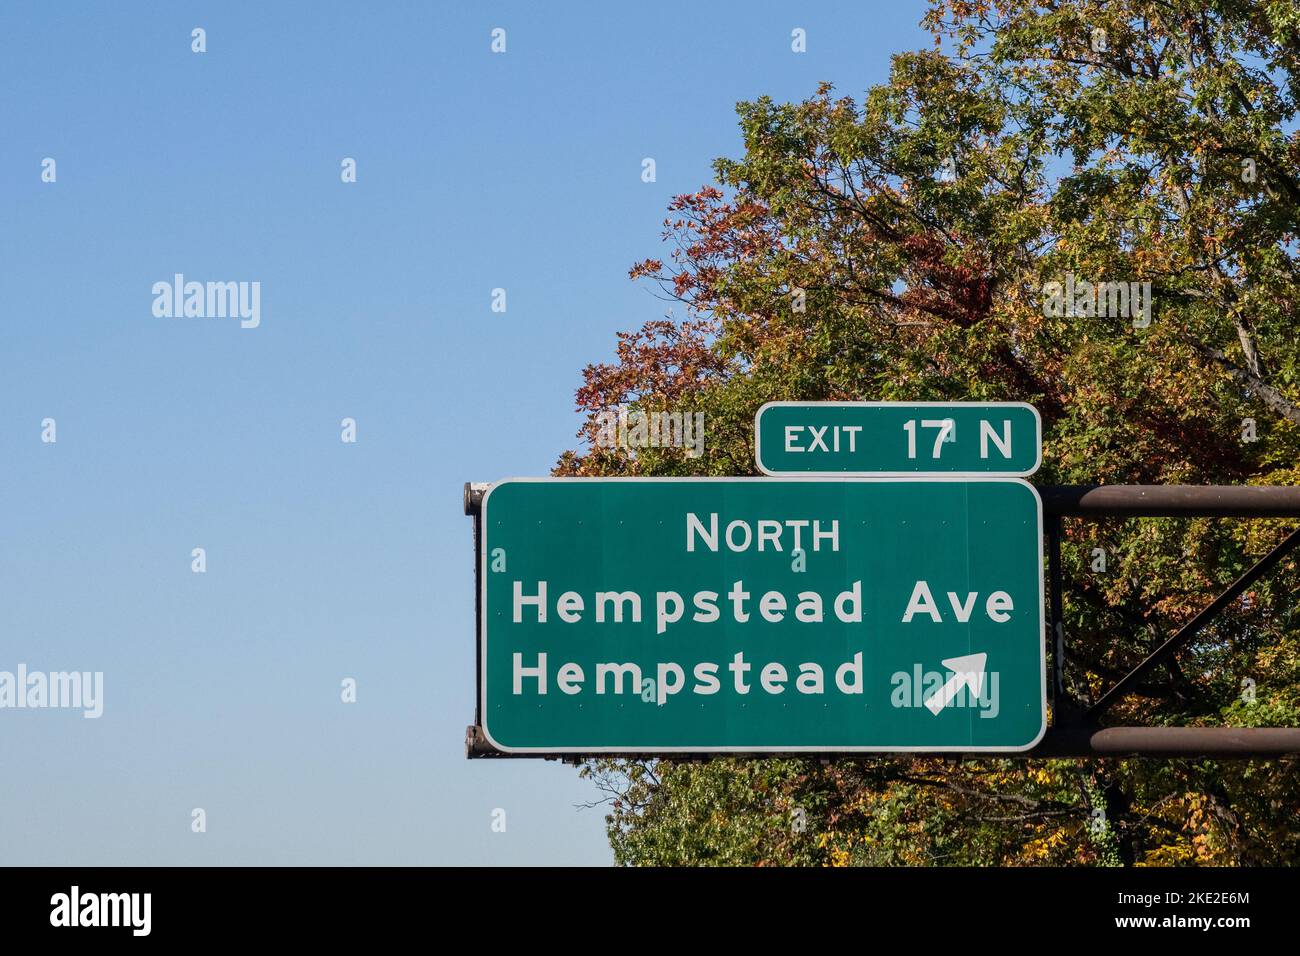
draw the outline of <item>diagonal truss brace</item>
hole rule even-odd
[[[1235,581],[1208,605],[1113,686],[1083,714],[1085,722],[1093,722],[1150,671],[1165,662],[1192,640],[1220,611],[1237,598],[1252,584],[1270,570],[1300,543],[1300,529],[1296,529]]]

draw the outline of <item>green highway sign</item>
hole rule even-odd
[[[1037,743],[1046,727],[1041,501],[1030,484],[1015,478],[879,480],[738,478],[511,479],[490,486],[481,503],[480,719],[487,741],[503,752],[546,754],[715,752],[1022,751]]]
[[[1025,403],[769,402],[760,408],[755,419],[755,444],[758,469],[768,475],[905,477],[931,475],[987,475],[1028,476],[1038,469],[1041,459],[1041,421],[1036,409]]]

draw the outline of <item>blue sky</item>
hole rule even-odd
[[[825,79],[853,95],[886,78],[891,53],[923,46],[921,2],[798,4],[48,3],[6,1],[0,8],[0,302],[0,669],[103,671],[104,716],[88,721],[72,710],[0,709],[0,862],[12,864],[607,864],[611,858],[592,787],[555,761],[465,761],[462,739],[474,707],[472,524],[461,512],[461,483],[547,473],[578,429],[573,398],[584,364],[611,358],[615,332],[661,316],[664,304],[625,276],[631,262],[656,254],[667,200],[709,181],[711,159],[740,152],[733,104],[761,95],[800,100]],[[261,325],[243,330],[236,319],[155,318],[151,285],[179,273],[196,280],[261,282]],[[492,28],[506,29],[507,53],[489,52]],[[342,158],[356,158],[358,182],[340,182]],[[357,680],[357,703],[340,702],[340,680]],[[808,53],[790,52],[793,28],[807,30]],[[507,289],[507,313],[491,312],[491,289]],[[357,443],[340,441],[342,418],[357,420]],[[191,809],[206,810],[207,833],[191,833]],[[207,53],[191,52],[192,28],[206,29]],[[656,159],[657,182],[641,182],[642,158]],[[193,548],[206,549],[207,573],[191,572]],[[57,421],[57,443],[41,442],[43,419]],[[40,181],[44,158],[56,160],[57,182]],[[491,830],[493,809],[506,810],[506,833]]]

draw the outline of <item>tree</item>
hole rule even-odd
[[[1143,482],[1295,484],[1300,435],[1298,294],[1300,11],[1291,2],[940,0],[925,17],[936,47],[894,56],[889,82],[854,100],[825,85],[800,104],[759,99],[737,107],[745,154],[715,162],[716,183],[672,201],[664,235],[673,252],[631,269],[689,313],[621,336],[616,363],[588,367],[577,402],[592,415],[619,404],[705,411],[707,455],[689,460],[673,450],[567,452],[558,474],[753,474],[752,414],[764,400],[1028,400],[1044,414],[1043,483]],[[1300,860],[1300,774],[1294,761],[971,761],[893,758],[824,766],[816,761],[593,763],[583,769],[612,795],[609,830],[619,863],[1288,863]],[[1066,523],[1067,624],[1075,698],[1092,700],[1279,538],[1279,523],[1165,519]],[[1164,671],[1153,675],[1110,716],[1118,724],[1297,725],[1300,715],[1300,638],[1292,600],[1300,570],[1287,561]]]

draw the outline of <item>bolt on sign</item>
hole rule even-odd
[[[1036,409],[1025,403],[770,402],[761,407],[755,417],[755,446],[758,469],[768,475],[794,475],[906,477],[930,475],[989,475],[1028,476],[1038,469],[1041,459],[1041,421]]]
[[[888,480],[736,478],[660,479],[511,479],[489,487],[481,507],[481,711],[484,735],[500,751],[545,754],[716,752],[1021,751],[1038,743],[1046,724],[1040,497],[1030,484],[1016,478]]]

